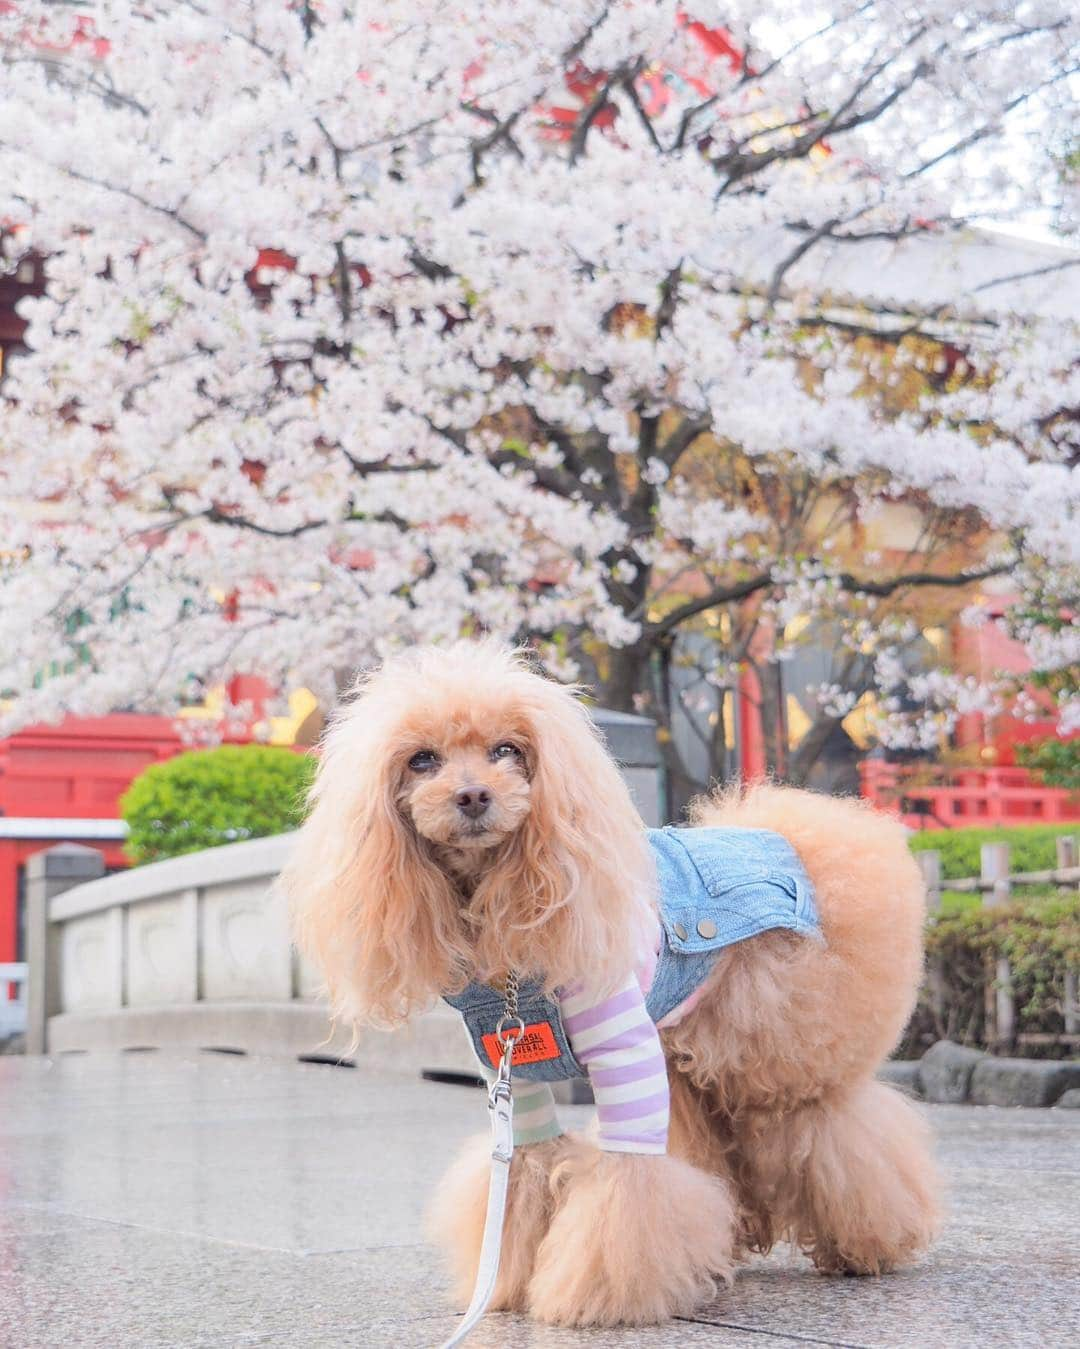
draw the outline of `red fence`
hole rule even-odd
[[[881,808],[900,814],[910,827],[960,827],[980,825],[1049,823],[1080,820],[1080,797],[1064,789],[1037,785],[1026,768],[1006,767],[938,770],[922,765],[898,765],[868,759],[860,765],[862,795]]]

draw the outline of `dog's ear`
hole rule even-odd
[[[458,901],[444,873],[427,858],[425,846],[397,806],[399,768],[379,717],[366,716],[362,698],[336,718],[324,739],[319,770],[311,793],[309,813],[283,878],[292,905],[297,944],[325,977],[335,1014],[352,1024],[397,1025],[447,991],[460,987],[466,960]]]
[[[581,979],[619,981],[633,969],[651,896],[652,869],[643,825],[625,783],[589,715],[572,690],[530,674],[520,704],[530,726],[525,753],[531,785],[531,809],[522,826],[508,842],[498,865],[484,875],[471,902],[479,969],[497,974],[508,968],[544,978],[549,989]]]

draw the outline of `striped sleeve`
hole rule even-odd
[[[587,989],[577,985],[560,996],[562,1017],[575,1057],[587,1070],[597,1106],[600,1148],[609,1151],[654,1154],[666,1153],[669,1119],[669,1088],[664,1057],[657,1030],[647,1011],[639,982],[633,975],[623,985],[600,1000]]]

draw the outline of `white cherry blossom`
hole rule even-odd
[[[0,11],[0,177],[11,189],[3,209],[3,266],[43,259],[45,293],[21,301],[26,350],[8,362],[0,422],[0,685],[10,696],[0,732],[39,719],[125,707],[176,708],[188,684],[248,672],[331,699],[347,673],[402,644],[484,629],[537,642],[559,676],[598,676],[609,702],[668,716],[656,680],[674,659],[703,664],[710,690],[746,662],[766,669],[827,629],[836,660],[819,699],[824,730],[873,686],[885,703],[919,628],[910,615],[919,592],[970,604],[982,579],[1012,584],[1018,609],[1052,572],[1066,601],[1080,554],[1075,303],[1076,252],[967,283],[964,216],[1051,209],[1039,128],[1062,124],[1075,91],[1077,18],[1063,0],[898,9],[873,0],[759,4],[621,0],[554,6],[534,0],[324,0],[319,5],[227,0],[88,4],[94,40],[73,40],[81,15],[43,0],[17,0]],[[923,670],[924,723],[903,733],[922,746],[977,696],[958,675]],[[1072,637],[1035,622],[1022,634],[1038,667],[1075,660]],[[910,545],[890,542],[890,511],[919,516]],[[909,258],[926,272],[924,295],[912,299]],[[1079,716],[1068,695],[1057,710],[1071,727]]]

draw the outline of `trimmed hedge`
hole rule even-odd
[[[994,984],[996,959],[1001,955],[1009,959],[1017,1013],[1017,1033],[1063,1033],[1064,981],[1066,969],[1080,969],[1080,893],[1058,890],[997,907],[986,907],[976,902],[932,918],[926,930],[927,967],[938,971],[944,992],[944,1006],[941,1017],[934,1014],[930,978],[924,984],[898,1056],[915,1057],[936,1039],[946,1039],[990,1049],[985,1021],[986,991]],[[1076,1050],[1053,1045],[1025,1051],[1068,1058]]]
[[[913,851],[937,850],[941,853],[943,877],[947,880],[980,875],[980,851],[982,843],[1001,842],[1010,844],[1010,862],[1012,872],[1048,870],[1056,867],[1056,840],[1060,835],[1080,834],[1080,821],[1028,826],[1010,826],[925,830],[913,834],[909,841]]]
[[[285,832],[298,826],[305,812],[305,797],[315,771],[314,758],[283,748],[247,745],[188,752],[148,768],[132,782],[120,802],[120,812],[129,829],[125,850],[134,863],[141,864],[243,840]]]

